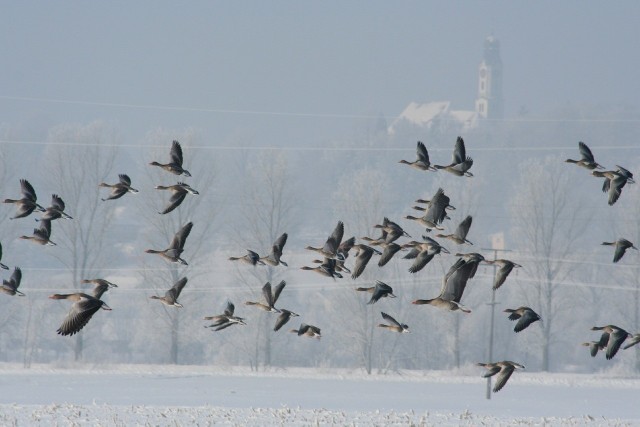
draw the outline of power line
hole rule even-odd
[[[221,114],[277,116],[311,118],[359,119],[374,120],[382,117],[386,120],[396,120],[403,116],[389,116],[357,114],[323,113],[314,113],[283,111],[250,110],[219,108],[161,105],[91,101],[64,99],[18,96],[0,95],[0,99],[7,100],[33,102],[105,107],[112,108],[121,108],[155,110],[198,112]],[[483,119],[489,121],[496,122],[513,123],[517,122],[522,123],[640,123],[640,119],[583,118],[571,119],[537,118],[521,118]],[[439,122],[457,121],[456,119],[438,118]]]
[[[309,152],[401,152],[415,151],[415,147],[356,147],[334,146],[311,147],[289,146],[221,146],[189,145],[188,149],[198,149],[218,151],[286,151]],[[30,140],[18,140],[0,139],[0,144],[31,145],[58,146],[92,146],[122,148],[139,148],[162,149],[166,148],[166,144],[133,144],[65,141]],[[474,147],[472,152],[492,152],[496,151],[503,152],[507,151],[516,152],[533,152],[556,151],[575,150],[574,146],[515,147],[511,146],[493,146],[489,147]],[[618,145],[614,146],[597,146],[591,147],[600,151],[613,150],[635,150],[640,151],[640,145]],[[440,148],[432,147],[428,151],[441,152],[451,152],[451,147]]]

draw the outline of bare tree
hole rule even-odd
[[[292,183],[287,156],[282,152],[265,152],[252,162],[246,162],[247,173],[243,185],[240,199],[242,208],[238,217],[240,223],[236,223],[233,231],[234,241],[237,247],[254,249],[264,256],[270,252],[274,242],[285,232],[289,235],[295,227],[296,209],[296,200],[295,187]],[[235,270],[238,278],[247,286],[248,294],[259,295],[261,287],[268,281],[274,285],[285,277],[286,269],[282,265],[274,266],[268,265],[251,268],[241,265]],[[260,327],[255,329],[256,333],[253,351],[256,368],[261,364],[266,367],[272,365],[272,348],[271,341],[274,319],[268,319],[269,313],[261,313]],[[286,248],[283,258],[286,259]]]
[[[209,246],[218,210],[213,203],[212,191],[217,178],[215,165],[209,151],[205,149],[191,149],[190,146],[197,138],[191,130],[177,132],[160,129],[147,134],[147,144],[157,148],[140,155],[144,157],[141,182],[142,191],[137,199],[137,215],[143,222],[141,229],[144,247],[135,248],[141,252],[141,278],[143,283],[152,287],[158,294],[163,295],[179,278],[188,277],[189,282],[181,294],[181,299],[189,299],[190,289],[194,288],[198,278],[208,272],[203,262],[212,250]],[[168,307],[153,301],[145,307],[152,311],[153,315],[161,320],[165,328],[156,328],[149,333],[165,335],[168,328],[170,334],[169,361],[174,364],[179,363],[181,342],[189,341],[192,337],[190,328],[181,328],[181,319],[190,316],[188,304],[183,308]],[[177,231],[190,221],[194,224],[185,245],[183,258],[187,259],[188,265],[168,262],[142,253],[147,248],[163,249],[167,247]],[[190,169],[192,178],[178,177],[163,170],[147,165],[152,160],[167,157],[173,140],[179,140],[183,147],[185,168]],[[189,185],[198,191],[199,195],[188,195],[179,207],[166,214],[160,214],[168,202],[170,195],[155,189],[157,185],[175,184],[175,180],[188,181]],[[196,302],[195,297],[190,300]]]
[[[541,369],[547,371],[551,368],[551,346],[562,337],[562,329],[555,326],[557,320],[570,322],[569,318],[563,318],[575,300],[571,295],[558,289],[556,283],[565,280],[576,268],[577,264],[567,261],[578,260],[573,255],[580,238],[590,221],[590,216],[583,207],[582,201],[574,196],[568,174],[562,159],[555,157],[548,157],[543,160],[536,159],[524,162],[520,167],[521,173],[516,192],[510,203],[512,217],[514,241],[517,242],[517,249],[531,257],[527,261],[527,270],[536,278],[537,286],[525,288],[524,292],[531,305],[537,307],[542,318]]]
[[[107,266],[112,242],[107,237],[114,213],[114,206],[102,204],[97,185],[104,181],[112,172],[121,138],[117,129],[102,122],[94,122],[87,125],[61,125],[51,129],[49,136],[50,143],[45,152],[46,159],[44,173],[50,180],[50,188],[62,197],[66,205],[66,211],[74,218],[70,220],[58,219],[52,227],[58,247],[54,254],[69,270],[72,283],[76,286],[82,279],[92,275],[100,275]],[[83,344],[83,334],[78,334],[75,339],[74,352],[75,360],[82,360]],[[41,200],[48,200],[48,195],[41,194]]]
[[[377,169],[365,167],[361,169],[349,172],[340,178],[338,186],[332,196],[335,214],[345,223],[345,240],[355,234],[356,240],[364,236],[371,236],[375,229],[374,225],[381,224],[385,216],[393,216],[393,212],[390,212],[387,197],[389,191],[387,175]],[[379,353],[376,341],[376,326],[379,322],[380,313],[377,306],[367,304],[369,294],[355,292],[351,282],[344,291],[332,294],[337,313],[343,313],[350,317],[348,330],[345,337],[349,342],[348,349],[356,355],[361,365],[369,375],[374,368],[375,356],[379,354],[381,366],[386,366],[393,348],[383,354]],[[389,264],[383,271],[377,265],[377,258],[372,258],[358,281],[369,281],[373,287],[373,278],[382,279],[385,272],[392,271]],[[346,276],[342,281],[352,281]]]

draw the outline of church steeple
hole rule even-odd
[[[476,102],[476,112],[481,118],[496,119],[501,119],[503,115],[502,80],[502,64],[500,56],[500,43],[495,37],[490,36],[485,39],[483,58],[479,66],[478,95]]]

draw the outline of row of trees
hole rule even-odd
[[[28,219],[8,221],[8,205],[0,213],[0,236],[4,250],[3,261],[23,268],[25,298],[0,298],[1,318],[8,327],[0,334],[1,360],[47,363],[80,360],[101,362],[246,364],[258,368],[297,366],[339,366],[375,370],[451,368],[486,359],[493,268],[482,267],[465,292],[464,302],[475,311],[467,316],[409,304],[414,299],[436,296],[443,275],[456,258],[442,255],[415,276],[407,273],[408,262],[397,258],[381,269],[372,261],[356,284],[370,284],[377,278],[393,286],[399,298],[366,305],[368,298],[354,290],[356,283],[348,278],[337,281],[298,270],[315,257],[301,248],[324,241],[339,218],[346,224],[346,237],[372,235],[384,215],[402,224],[415,198],[429,198],[439,186],[445,188],[457,209],[446,226],[451,229],[468,214],[474,215],[470,247],[449,247],[453,253],[474,250],[489,256],[487,235],[501,230],[507,237],[507,257],[525,266],[496,293],[499,309],[530,305],[544,320],[516,336],[502,312],[496,318],[494,356],[527,362],[526,366],[543,370],[577,369],[586,371],[606,366],[603,360],[592,360],[579,342],[592,340],[591,325],[613,323],[633,331],[640,330],[639,264],[633,253],[616,266],[610,262],[611,254],[599,246],[600,241],[622,236],[640,242],[637,219],[640,203],[636,188],[626,188],[619,203],[609,208],[596,179],[563,162],[564,157],[543,155],[519,157],[517,150],[498,156],[469,141],[468,152],[476,149],[473,179],[460,179],[450,175],[421,173],[395,164],[413,153],[414,141],[403,151],[359,153],[357,164],[352,155],[329,150],[322,154],[277,150],[225,153],[201,147],[195,132],[160,130],[149,133],[143,147],[121,149],[122,138],[114,127],[98,121],[84,126],[57,126],[50,131],[44,156],[34,156],[28,147],[4,147],[1,189],[7,197],[17,191],[17,179],[23,176],[33,182],[41,201],[48,200],[48,191],[61,194],[74,220],[55,222],[52,237],[59,246],[40,248],[15,240],[32,229]],[[79,288],[81,278],[106,277],[121,285],[103,297],[115,310],[99,313],[79,335],[65,339],[53,333],[70,307],[47,300],[46,293]],[[272,332],[275,316],[244,306],[242,302],[259,298],[262,284],[288,281],[280,305],[301,314],[300,321],[320,325],[324,336],[321,341],[303,340],[284,331]],[[166,156],[171,139],[181,140],[192,177],[188,183],[201,192],[168,215],[157,214],[168,197],[153,186],[173,183],[174,177],[146,163]],[[165,247],[175,232],[189,220],[196,224],[185,248],[189,266],[180,268],[144,254],[146,247]],[[250,267],[226,261],[250,248],[266,255],[275,239],[284,232],[290,234],[284,256],[290,267]],[[227,300],[235,302],[237,314],[247,318],[248,325],[214,333],[204,328],[203,316],[222,312]],[[140,192],[116,201],[101,202],[97,183],[114,180],[118,173],[129,173]],[[181,297],[184,309],[172,309],[147,298],[165,292],[177,279],[186,276],[190,279]],[[411,326],[411,335],[392,334],[377,327],[382,310]],[[42,164],[28,173],[10,167],[16,156],[28,156],[30,162]],[[615,357],[640,371],[640,356],[635,349]],[[453,145],[447,133],[427,146]],[[415,239],[425,231],[408,223],[405,227]],[[467,141],[490,140],[486,133],[468,136]]]

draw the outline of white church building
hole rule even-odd
[[[503,118],[502,76],[502,64],[500,56],[500,43],[495,37],[490,36],[485,39],[483,57],[478,69],[478,92],[474,110],[460,110],[452,109],[449,101],[437,101],[420,104],[412,101],[391,124],[388,128],[389,134],[394,134],[398,128],[406,126],[413,126],[430,129],[436,126],[441,126],[444,122],[448,127],[454,126],[463,131],[477,127],[482,120],[494,120]]]

